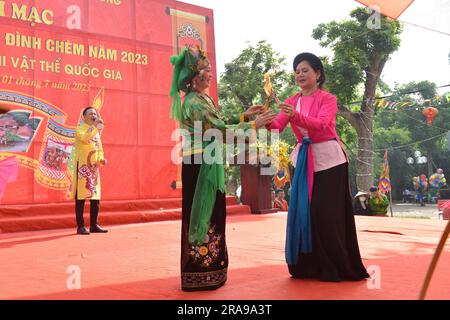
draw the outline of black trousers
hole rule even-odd
[[[95,226],[98,222],[97,223],[98,217],[100,204],[100,200],[90,200],[90,225],[91,227]],[[80,227],[84,227],[84,218],[83,216],[84,212],[85,200],[76,200],[75,202],[77,227],[80,228]]]

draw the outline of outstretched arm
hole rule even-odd
[[[285,129],[287,125],[290,121],[290,117],[284,112],[282,106],[285,105],[289,105],[289,106],[292,110],[296,110],[295,109],[293,105],[297,101],[298,97],[296,96],[287,99],[284,104],[280,104],[280,106],[282,110],[277,116],[275,120],[268,126],[267,127],[268,130],[279,130],[281,133]]]

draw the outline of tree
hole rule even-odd
[[[412,177],[424,174],[429,177],[437,168],[432,166],[442,167],[446,173],[450,172],[450,164],[448,160],[450,153],[447,149],[445,143],[446,134],[450,127],[450,110],[448,102],[442,98],[440,102],[435,105],[439,110],[439,114],[435,119],[430,127],[421,112],[427,105],[426,100],[436,97],[437,93],[436,85],[427,81],[423,81],[418,83],[414,82],[396,86],[390,99],[392,101],[402,102],[409,101],[413,107],[409,107],[377,112],[376,120],[374,125],[375,149],[378,150],[376,162],[378,170],[377,175],[380,173],[383,153],[383,149],[391,149],[389,153],[391,180],[393,187],[393,196],[397,198],[401,197],[401,192],[406,188],[412,189]],[[427,164],[408,166],[406,162],[407,158],[412,157],[417,149],[428,158]]]
[[[239,56],[229,63],[225,64],[225,71],[220,75],[219,86],[219,100],[221,107],[221,113],[226,118],[238,113],[242,112],[245,108],[254,104],[261,104],[265,102],[266,96],[264,89],[264,74],[270,71],[272,74],[272,86],[279,96],[280,99],[288,95],[292,92],[293,76],[285,71],[285,57],[274,51],[271,45],[265,41],[259,41],[255,47],[249,43]]]
[[[376,97],[376,93],[384,67],[391,54],[399,48],[401,28],[400,23],[384,16],[380,16],[380,23],[378,28],[369,28],[368,22],[372,14],[365,8],[359,8],[352,11],[350,15],[351,19],[339,23],[334,21],[326,24],[321,24],[313,30],[313,37],[320,42],[321,47],[330,47],[333,51],[334,55],[331,62],[328,66],[328,83],[327,88],[338,96],[339,114],[347,120],[356,131],[358,136],[357,167],[357,172],[356,182],[359,189],[367,191],[373,183],[373,171],[374,147],[373,136],[374,108],[370,102]],[[358,89],[362,83],[364,87],[361,101],[359,108],[353,109],[348,106],[353,101],[358,97]]]

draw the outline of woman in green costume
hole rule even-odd
[[[172,56],[171,61],[174,68],[173,80],[170,95],[173,99],[171,115],[174,120],[178,121],[185,136],[185,143],[183,147],[182,182],[182,226],[181,249],[181,283],[183,291],[214,290],[222,286],[227,280],[228,257],[225,234],[226,216],[226,209],[224,173],[223,159],[220,152],[214,152],[221,149],[223,141],[219,139],[204,139],[204,133],[215,129],[224,134],[227,129],[241,129],[246,130],[260,128],[270,123],[275,117],[274,113],[268,112],[261,114],[262,106],[250,106],[246,112],[236,119],[239,124],[235,125],[227,125],[220,118],[214,101],[207,93],[212,77],[212,72],[210,63],[203,51],[184,47],[179,56]],[[248,118],[259,113],[255,121],[247,122]],[[186,93],[183,103],[181,102],[180,90]]]

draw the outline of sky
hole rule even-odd
[[[273,46],[274,50],[286,57],[288,69],[293,59],[299,52],[312,52],[319,56],[331,56],[332,52],[328,49],[320,47],[317,41],[311,37],[312,31],[319,23],[348,19],[350,11],[362,5],[353,0],[197,0],[181,0],[185,2],[212,9],[214,13],[217,69],[219,75],[224,71],[224,65],[236,58],[249,42],[254,45],[261,40],[266,40]],[[397,83],[401,84],[416,81],[428,80],[435,83],[439,86],[450,84],[450,66],[448,56],[450,52],[450,36],[409,25],[404,25],[404,30],[401,36],[401,48],[391,56],[385,67],[382,78],[391,88]],[[442,31],[450,35],[450,0],[415,0],[411,5],[399,18],[400,20]],[[438,92],[442,93],[450,91],[448,87]]]

